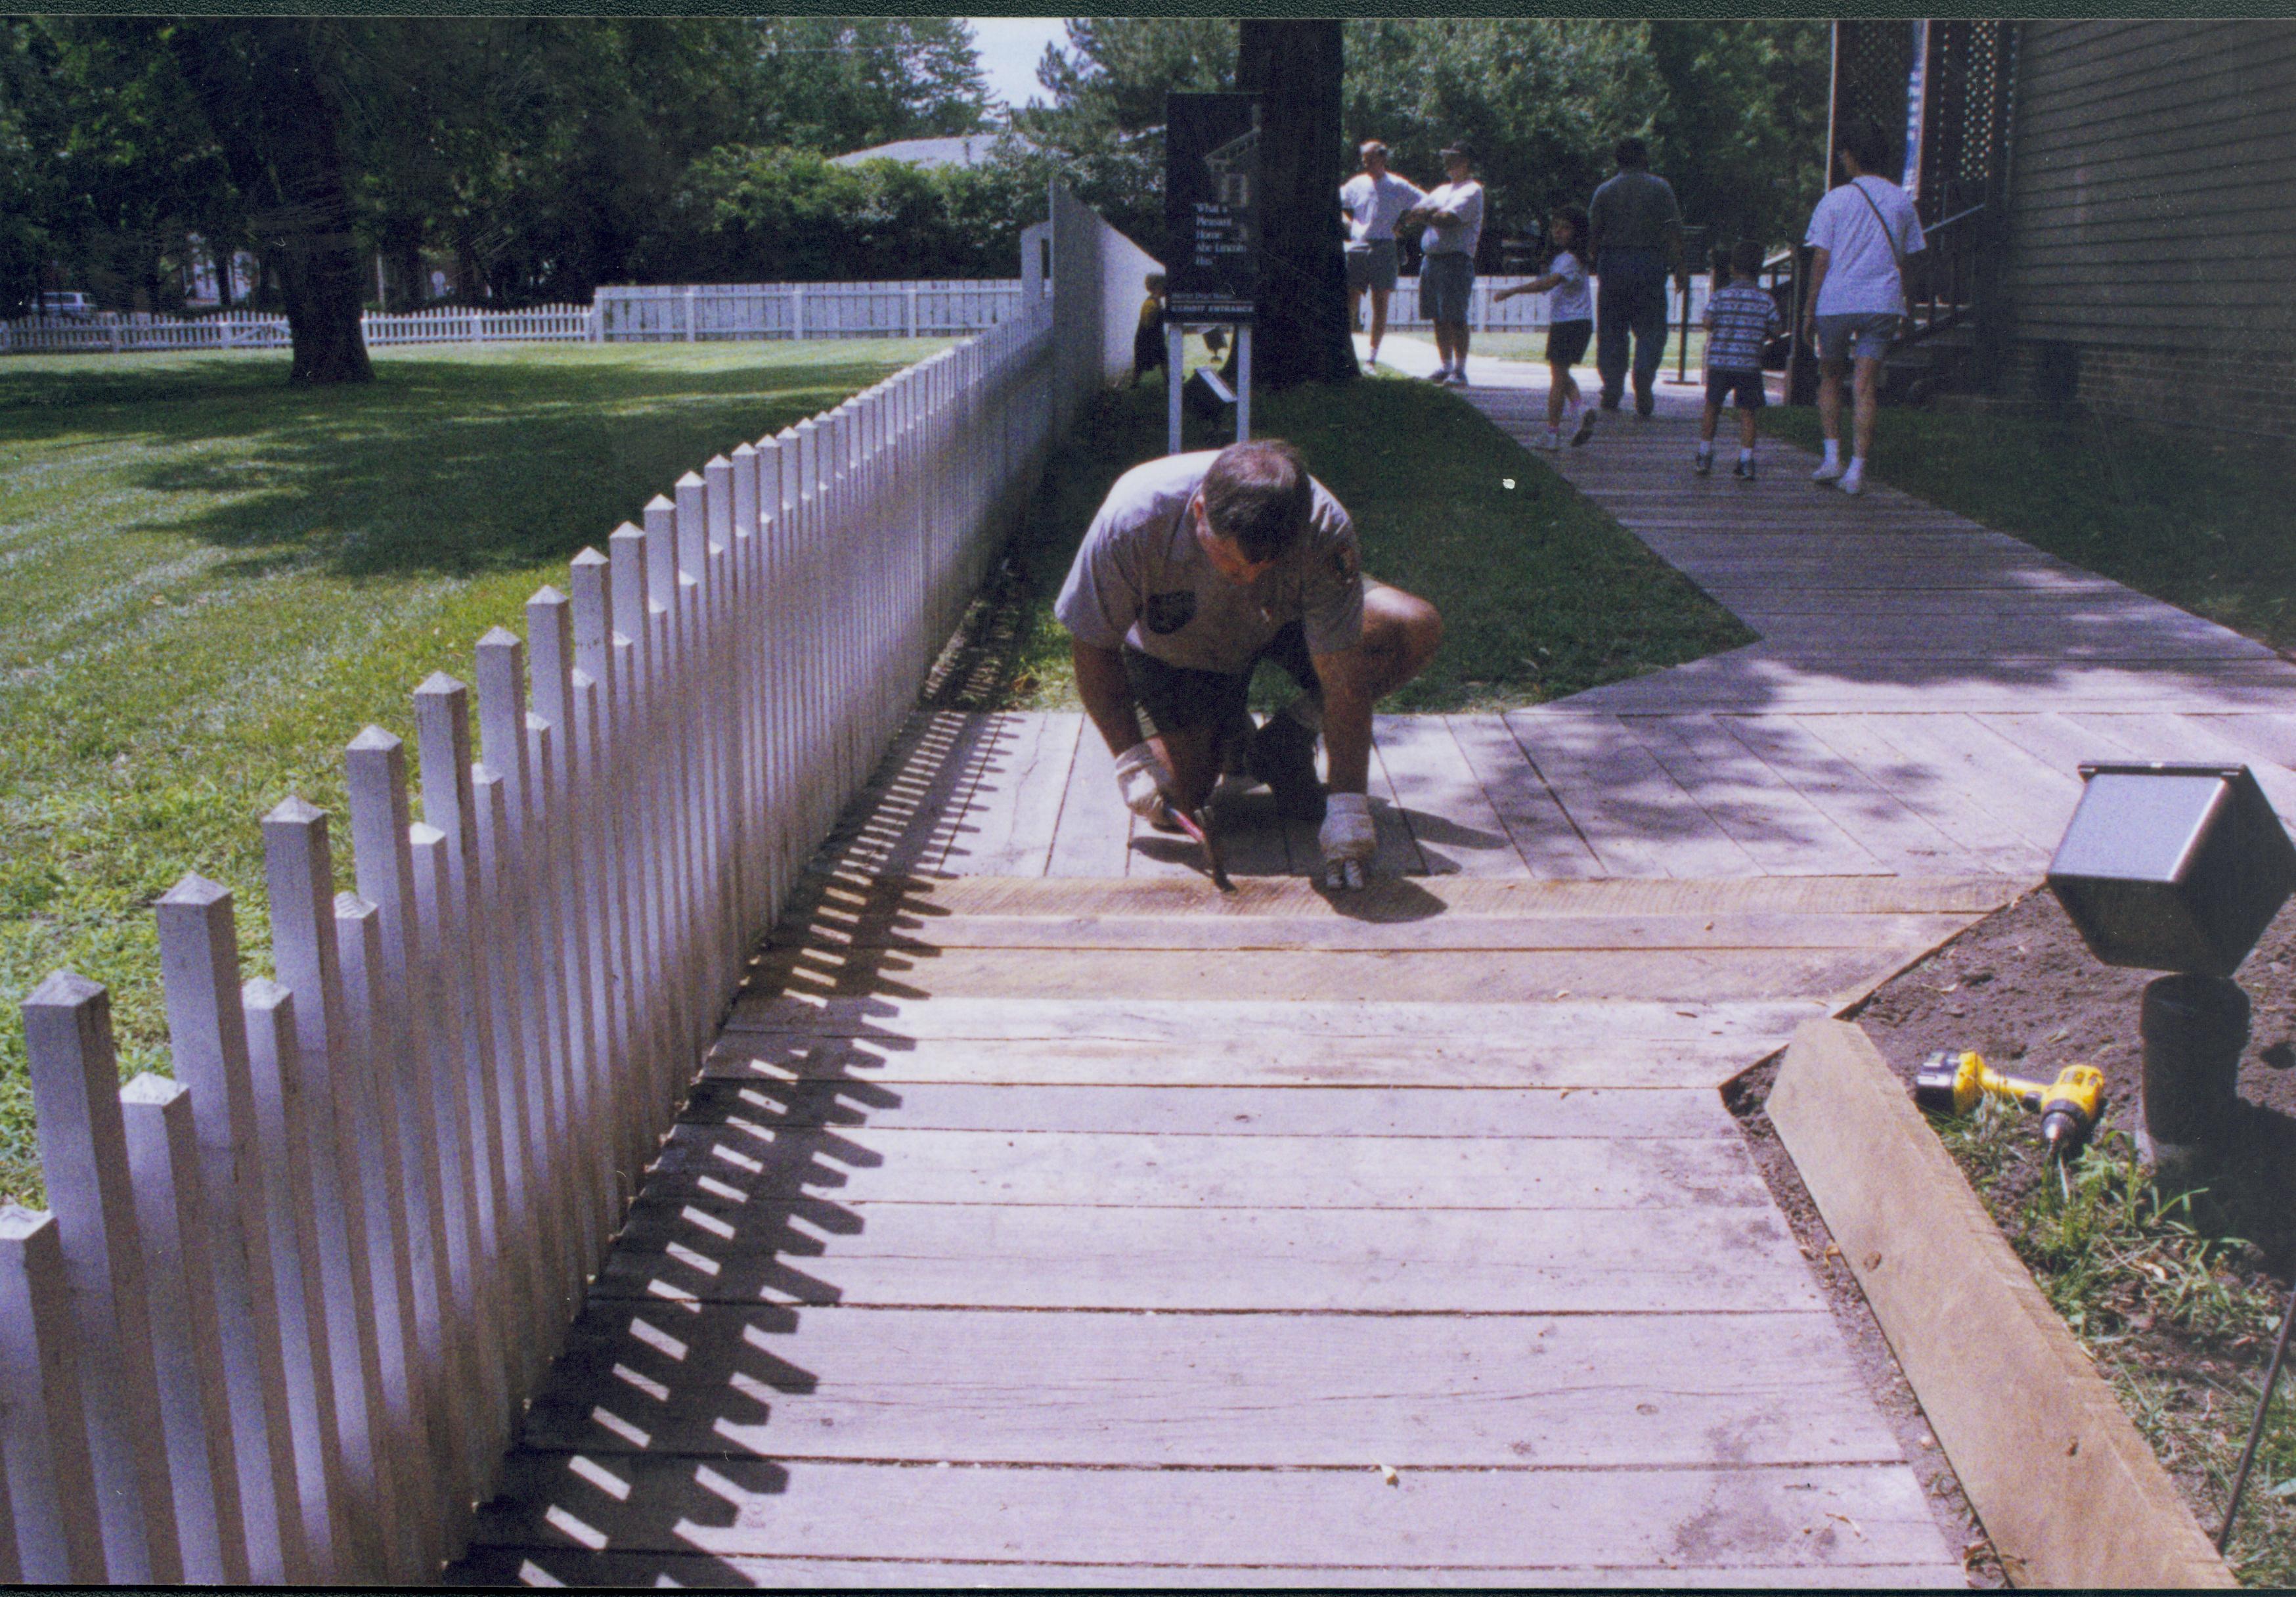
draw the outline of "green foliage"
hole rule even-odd
[[[837,153],[903,138],[972,133],[987,127],[988,93],[967,25],[956,18],[882,16],[781,16],[753,20],[759,65],[752,92],[760,97],[750,137],[755,143],[785,144]]]
[[[1008,276],[1014,270],[1020,226],[1042,217],[1042,185],[1029,185],[1021,157],[985,169],[924,169],[885,159],[840,166],[815,152],[726,145],[696,161],[671,202],[671,221],[644,262],[659,274],[681,273],[718,281]]]
[[[1300,445],[1316,474],[1351,511],[1368,572],[1431,599],[1444,615],[1445,644],[1427,672],[1382,707],[1400,712],[1479,710],[1532,704],[1752,641],[1752,634],[1460,399],[1410,379],[1388,379],[1337,386],[1308,384],[1255,399],[1255,432]],[[1050,610],[1088,520],[1117,475],[1164,450],[1165,406],[1160,377],[1137,388],[1096,399],[1071,441],[1054,457],[1016,553],[1030,602],[1004,702],[1019,708],[1076,708],[1067,637]],[[1213,448],[1226,440],[1192,422],[1189,446]]]
[[[267,968],[258,816],[291,792],[340,814],[340,749],[367,722],[411,736],[408,693],[433,669],[468,677],[471,646],[492,624],[522,629],[521,605],[542,582],[565,583],[564,562],[712,453],[822,410],[939,347],[935,342],[454,348],[378,351],[374,383],[353,389],[289,390],[283,354],[12,357],[0,366],[0,562],[32,576],[0,586],[0,1196],[37,1203],[39,1196],[17,1001],[53,968],[68,966],[111,987],[124,1074],[168,1068],[151,901],[191,869],[234,887],[250,975]]]

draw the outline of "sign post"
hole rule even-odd
[[[1234,328],[1237,342],[1237,440],[1250,438],[1251,332],[1255,316],[1259,250],[1259,205],[1260,109],[1257,96],[1234,94],[1173,94],[1167,99],[1167,234],[1168,424],[1169,452],[1179,452],[1183,344],[1188,327],[1224,325]]]

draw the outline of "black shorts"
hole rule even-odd
[[[1120,653],[1135,702],[1145,711],[1157,733],[1167,735],[1204,727],[1221,728],[1245,715],[1251,677],[1260,661],[1272,661],[1308,693],[1320,697],[1320,689],[1300,623],[1296,622],[1284,625],[1242,672],[1233,674],[1175,666],[1126,645]]]
[[[1767,404],[1763,372],[1757,370],[1709,370],[1706,376],[1705,401],[1708,405],[1718,407],[1734,395],[1739,409],[1757,410]]]
[[[1593,321],[1581,319],[1550,324],[1546,348],[1546,363],[1551,366],[1572,366],[1578,364],[1583,358],[1592,340],[1594,325]]]

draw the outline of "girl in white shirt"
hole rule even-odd
[[[1550,236],[1557,247],[1546,272],[1525,283],[1494,293],[1494,302],[1524,293],[1550,292],[1546,360],[1551,374],[1547,399],[1547,433],[1542,447],[1559,450],[1565,409],[1579,407],[1582,396],[1570,369],[1583,358],[1593,334],[1593,303],[1587,268],[1575,251],[1583,245],[1588,222],[1583,209],[1562,207],[1550,219]],[[1574,446],[1584,444],[1592,432],[1596,411],[1587,407],[1571,440]]]

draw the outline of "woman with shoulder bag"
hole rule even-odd
[[[1868,121],[1846,129],[1836,155],[1846,182],[1826,193],[1814,210],[1805,241],[1814,248],[1810,291],[1804,305],[1803,337],[1816,345],[1821,364],[1819,406],[1824,456],[1812,481],[1835,484],[1850,496],[1864,491],[1866,462],[1871,451],[1883,361],[1908,312],[1905,259],[1925,247],[1913,202],[1898,185],[1878,173],[1889,162],[1890,141],[1879,126]],[[1854,380],[1853,451],[1846,468],[1840,457],[1842,388],[1845,375]]]

